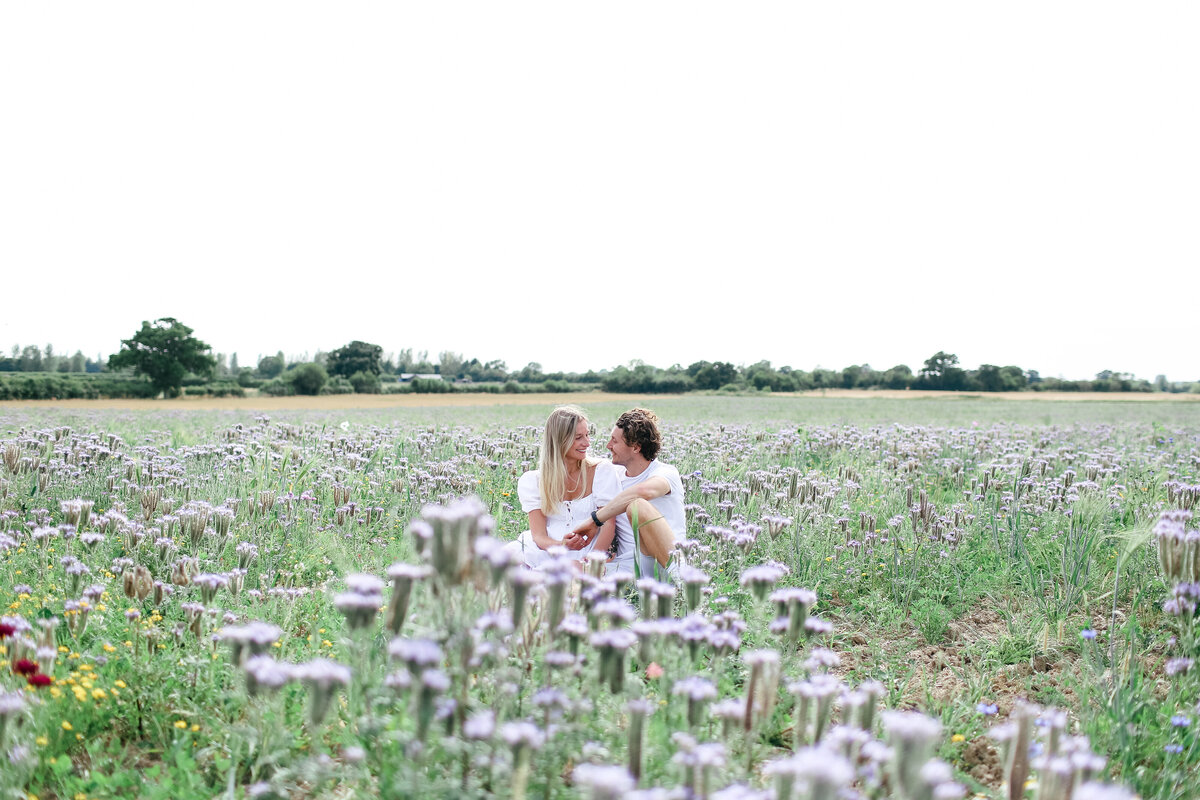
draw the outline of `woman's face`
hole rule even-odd
[[[581,461],[586,458],[591,442],[590,443],[589,426],[587,420],[581,418],[576,425],[573,443],[566,451],[565,455],[566,461]]]

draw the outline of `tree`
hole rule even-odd
[[[178,396],[184,376],[190,372],[209,379],[217,365],[208,345],[192,336],[193,330],[175,319],[168,317],[155,320],[153,324],[143,320],[141,329],[129,339],[122,340],[122,349],[108,358],[109,369],[133,368],[136,374],[147,376],[154,387],[169,397]]]
[[[321,365],[314,362],[310,362],[298,366],[285,374],[283,379],[291,383],[296,393],[304,395],[317,395],[328,380],[328,375],[325,369]]]
[[[326,358],[326,366],[330,374],[343,376],[348,378],[358,372],[367,372],[378,376],[382,371],[382,346],[376,345],[356,340],[329,353]]]
[[[922,386],[926,388],[949,390],[959,390],[967,388],[968,383],[966,371],[958,367],[959,359],[957,355],[939,351],[924,362],[924,365],[920,372],[920,381]]]
[[[439,354],[439,373],[445,380],[453,380],[458,376],[463,367],[464,360],[462,355],[451,351],[444,351]]]
[[[263,357],[258,361],[257,370],[258,375],[266,379],[270,379],[278,376],[283,372],[285,365],[283,357],[280,355]]]

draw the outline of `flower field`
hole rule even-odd
[[[524,530],[515,481],[535,464],[545,405],[442,409],[142,411],[4,407],[0,412],[0,783],[4,798],[190,797],[845,798],[1191,798],[1198,783],[1200,538],[1192,512],[1200,493],[1200,418],[1193,403],[1083,403],[706,397],[653,400],[665,424],[663,458],[683,474],[689,523],[674,576],[607,573],[600,559],[578,572],[566,562],[535,572],[510,564],[501,545]],[[623,405],[589,402],[592,422],[605,432]]]

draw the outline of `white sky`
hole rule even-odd
[[[236,2],[3,3],[0,10],[0,346],[53,343],[59,352],[111,353],[147,318],[177,316],[214,348],[251,365],[258,354],[327,351],[357,337],[396,351],[403,347],[568,370],[602,369],[637,359],[661,366],[702,360],[839,368],[854,363],[919,366],[937,349],[958,353],[964,365],[1011,364],[1077,379],[1108,369],[1199,379],[1195,310],[1200,255],[1200,4],[1193,2],[634,2],[324,3]]]

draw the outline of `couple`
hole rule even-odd
[[[553,546],[565,547],[570,558],[583,559],[590,551],[607,552],[615,539],[617,544],[610,568],[633,572],[636,557],[639,575],[654,576],[656,565],[667,569],[676,541],[685,534],[684,492],[677,468],[656,460],[662,442],[655,413],[638,407],[620,415],[607,445],[613,461],[589,459],[590,425],[582,410],[571,405],[555,408],[546,423],[539,458],[539,469],[525,473],[517,483],[522,510],[528,514],[530,528],[510,545],[530,567],[538,567],[551,557],[547,551]],[[640,552],[635,552],[632,520],[637,517]]]

